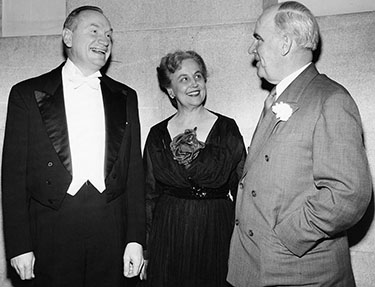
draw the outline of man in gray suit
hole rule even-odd
[[[236,222],[231,242],[228,281],[236,287],[263,286],[355,286],[351,264],[346,230],[358,222],[365,212],[371,197],[371,179],[363,139],[361,120],[356,104],[346,89],[318,71],[312,61],[319,39],[319,29],[315,18],[306,7],[297,2],[284,2],[266,9],[256,23],[254,34],[255,39],[249,51],[255,58],[258,76],[275,85],[277,89],[267,98],[261,118],[252,140],[242,179],[239,184],[236,207]]]

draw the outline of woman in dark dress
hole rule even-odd
[[[234,120],[205,109],[207,70],[203,60],[195,51],[177,51],[162,58],[160,65],[157,69],[160,88],[168,95],[177,112],[173,115],[151,128],[145,146],[144,157],[146,172],[146,203],[148,223],[148,257],[147,278],[148,286],[157,287],[213,287],[230,286],[226,281],[228,253],[234,218],[234,201],[246,154],[242,137]]]

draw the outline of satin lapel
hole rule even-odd
[[[65,110],[63,92],[61,73],[55,79],[50,81],[46,87],[45,91],[34,91],[36,101],[38,105],[40,113],[48,135],[53,146],[61,161],[69,172],[72,174],[72,167],[68,133]],[[48,91],[53,93],[46,92]]]
[[[106,132],[106,139],[105,162],[105,177],[107,177],[111,170],[118,155],[127,125],[128,125],[127,119],[126,100],[126,92],[123,90],[119,90],[112,92],[109,87],[107,78],[103,77],[101,81],[102,94],[103,98],[105,116]]]

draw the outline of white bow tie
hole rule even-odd
[[[72,85],[74,89],[76,89],[80,87],[85,84],[86,84],[92,88],[98,90],[100,86],[100,81],[98,77],[99,77],[102,75],[98,72],[87,77],[81,76],[79,76],[69,77],[68,80]]]

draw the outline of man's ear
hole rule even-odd
[[[290,36],[285,34],[285,35],[282,36],[282,56],[286,56],[290,51],[292,47],[293,41],[293,40]]]
[[[73,32],[67,28],[64,28],[62,32],[62,38],[65,45],[69,48],[73,47],[72,46],[72,36]]]

